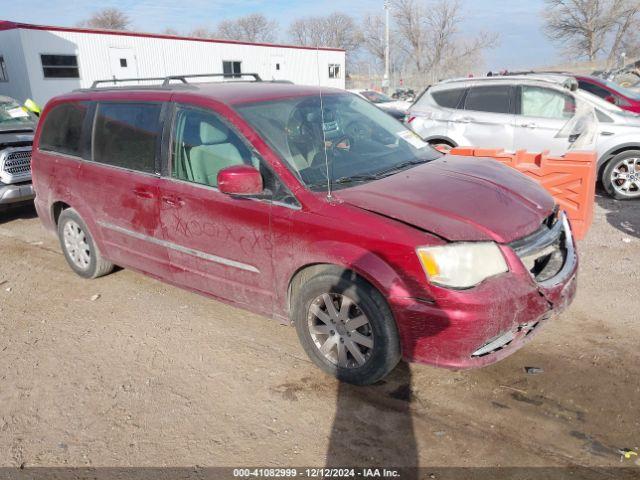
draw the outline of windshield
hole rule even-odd
[[[612,81],[604,79],[599,79],[604,83],[610,88],[631,99],[640,100],[640,95],[639,93],[624,87]]]
[[[604,110],[608,113],[626,117],[634,118],[638,118],[637,114],[633,112],[625,110],[589,92],[582,90],[577,90],[575,93],[577,97],[588,102],[602,110]]]
[[[16,101],[6,98],[0,98],[0,127],[12,126],[21,127],[31,127],[34,121],[29,113],[27,113]]]
[[[371,102],[376,104],[393,102],[394,100],[386,95],[375,91],[360,91],[361,95]]]
[[[361,98],[350,94],[324,94],[321,99],[319,95],[242,105],[236,108],[239,112],[279,154],[302,182],[310,188],[320,190],[327,190],[327,172],[334,187],[350,186],[355,183],[375,180],[418,164],[432,160],[442,156],[418,136],[392,117]]]

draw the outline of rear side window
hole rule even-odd
[[[44,121],[40,138],[39,149],[47,151],[81,157],[81,143],[82,129],[88,108],[88,104],[84,102],[77,103],[67,103],[56,106],[48,113]]]
[[[97,108],[93,138],[93,160],[99,163],[111,165],[153,174],[156,170],[155,162],[158,139],[160,135],[160,114],[162,105],[158,103],[100,103]]]
[[[496,113],[511,113],[511,101],[512,89],[508,86],[498,85],[496,86],[487,86],[473,87],[469,89],[465,102],[465,110],[469,110]]]
[[[459,104],[464,92],[464,89],[450,89],[448,90],[443,90],[437,91],[432,93],[432,97],[439,106],[453,109],[458,108]]]
[[[598,109],[595,109],[596,116],[599,122],[609,123],[613,123],[613,119]]]

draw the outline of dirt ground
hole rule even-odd
[[[550,322],[531,344],[502,362],[480,370],[455,372],[419,365],[400,365],[384,383],[367,388],[345,386],[319,372],[305,357],[293,328],[124,270],[91,282],[77,277],[67,266],[54,236],[44,231],[31,208],[0,215],[0,466],[303,466],[346,465],[465,466],[552,466],[627,467],[640,473],[639,456],[622,459],[618,450],[640,448],[640,202],[617,202],[598,196],[593,228],[579,247],[582,261],[577,299],[566,313]],[[544,369],[535,376],[524,372],[527,366]]]

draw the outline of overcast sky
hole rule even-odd
[[[0,19],[51,25],[71,26],[88,17],[96,10],[106,7],[116,7],[127,13],[132,20],[134,30],[157,32],[170,27],[184,34],[198,27],[207,26],[211,28],[220,20],[249,13],[260,12],[282,24],[281,41],[287,41],[286,34],[288,24],[294,19],[301,16],[326,14],[336,10],[345,12],[357,17],[367,12],[383,11],[383,0],[328,0],[316,1],[294,0],[182,0],[103,0],[99,2],[88,0],[0,0]],[[542,34],[540,15],[544,0],[462,0],[464,18],[463,29],[471,33],[481,30],[500,32],[500,46],[486,54],[487,67],[493,69],[516,69],[549,65],[557,62],[557,51]]]

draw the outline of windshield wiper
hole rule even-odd
[[[407,168],[416,165],[428,162],[429,160],[413,160],[400,163],[388,169],[370,174],[361,174],[357,175],[340,177],[334,182],[340,184],[351,183],[355,182],[376,180],[380,179]]]
[[[380,171],[375,174],[380,178],[384,177],[405,169],[412,166],[428,162],[432,160],[420,159],[422,160],[413,160],[400,163],[386,170]]]
[[[391,168],[374,173],[368,174],[360,174],[349,176],[344,176],[332,181],[332,183],[338,184],[344,184],[371,181],[381,179],[392,174],[412,166],[428,162],[432,159],[428,159],[424,160],[415,160],[403,162],[393,166]],[[322,181],[309,184],[308,187],[313,188],[320,187],[326,185],[326,181]]]
[[[346,176],[338,178],[334,183],[341,184],[352,183],[356,182],[376,180],[382,178],[379,174],[359,174],[361,175]]]

